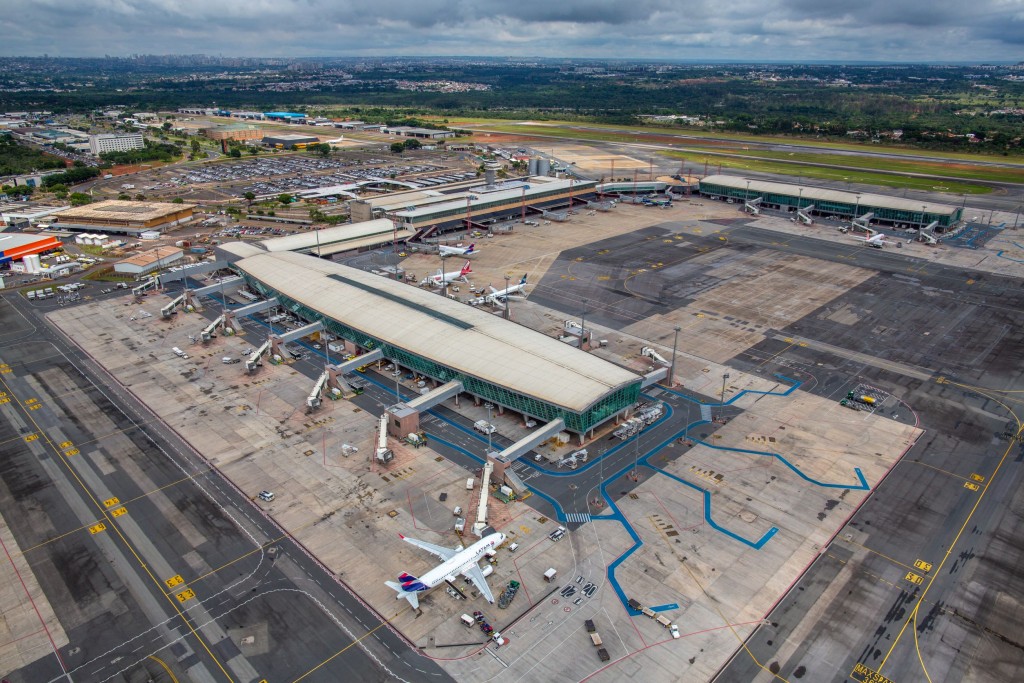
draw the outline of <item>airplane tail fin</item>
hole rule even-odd
[[[523,285],[527,284],[527,274],[524,273],[524,274],[519,284]]]
[[[470,261],[466,261],[460,272],[460,276],[463,276],[471,272],[471,265]]]
[[[396,599],[403,599],[407,600],[413,609],[418,609],[419,605],[418,596],[416,592],[408,591],[399,583],[391,581],[386,581],[385,584],[390,588],[396,591]]]
[[[467,255],[474,252],[475,248],[475,243],[471,243],[467,249],[465,253]]]

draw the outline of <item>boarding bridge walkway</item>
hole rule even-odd
[[[855,217],[852,221],[853,225],[861,228],[867,231],[871,231],[870,222],[874,217],[874,212],[869,212],[859,217]]]
[[[456,396],[464,390],[463,384],[458,381],[451,381],[436,388],[425,394],[405,403],[409,408],[420,412],[424,412],[450,398]]]
[[[171,271],[161,274],[159,278],[161,285],[194,276],[217,271],[217,270],[226,269],[230,266],[227,261],[218,260],[218,261],[204,263],[175,271]]]
[[[256,314],[279,306],[279,301],[275,298],[271,298],[264,301],[246,305],[233,309],[229,312],[232,317],[243,317]]]
[[[762,201],[762,197],[757,197],[753,199],[745,201],[744,207],[747,212],[753,215],[760,215],[762,210],[760,206]]]
[[[525,437],[503,450],[495,456],[496,460],[503,463],[511,463],[538,445],[564,430],[565,424],[561,418],[557,418],[538,428]]]
[[[273,341],[277,344],[286,344],[324,329],[323,322],[317,321],[287,332],[273,335]]]
[[[384,358],[383,353],[378,349],[374,349],[351,360],[327,366],[340,376],[354,372],[357,368]]]
[[[811,216],[811,212],[815,209],[815,205],[812,204],[798,209],[797,216],[805,225],[813,225],[813,219]]]
[[[227,277],[223,279],[218,283],[190,290],[190,296],[196,297],[223,292],[232,293],[236,291],[244,284],[244,280],[240,277],[235,276],[233,277]]]
[[[643,376],[643,380],[641,385],[641,389],[645,389],[667,378],[669,369],[663,367],[646,374]]]

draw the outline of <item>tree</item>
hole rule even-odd
[[[92,197],[88,194],[77,192],[71,193],[69,200],[72,207],[82,206],[92,202]]]
[[[230,157],[236,158],[240,158],[242,155],[240,150],[236,147],[231,149],[228,153]]]
[[[404,148],[408,150],[413,150],[421,148],[421,144],[419,140],[415,138],[410,138],[403,142]]]
[[[170,201],[172,202],[170,203],[179,204],[183,204],[184,200],[180,197],[176,197]]]
[[[255,193],[251,191],[244,192],[243,198],[247,201],[247,207],[251,209],[252,204],[256,197]]]
[[[286,205],[290,204],[293,200],[292,195],[285,193],[279,194],[278,200],[282,205]]]
[[[169,121],[165,121],[162,125],[162,129],[165,131],[170,131],[173,126],[173,124]]]
[[[201,144],[199,140],[193,139],[191,142],[191,149],[193,154],[198,154],[201,148]]]
[[[395,142],[390,145],[391,152],[396,154],[400,154],[406,149],[402,142]]]

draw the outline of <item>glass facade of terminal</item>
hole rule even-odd
[[[330,334],[349,341],[365,349],[379,349],[385,357],[408,369],[443,383],[455,380],[463,384],[464,390],[483,399],[543,421],[561,418],[569,431],[582,434],[597,426],[637,402],[640,396],[641,379],[612,391],[582,412],[576,412],[464,373],[361,332],[285,296],[244,272],[239,272],[249,286],[267,298],[275,297],[285,309],[310,322],[321,322]]]
[[[760,197],[765,207],[786,209],[790,207],[798,209],[813,205],[813,213],[820,215],[833,215],[852,219],[855,212],[861,215],[868,213],[874,213],[873,220],[893,224],[906,224],[919,227],[926,226],[936,220],[941,228],[948,228],[962,220],[962,207],[954,207],[951,212],[925,212],[872,206],[866,203],[826,201],[802,197],[798,194],[785,194],[761,192],[701,181],[700,186],[701,194],[713,197],[723,197],[742,201]]]

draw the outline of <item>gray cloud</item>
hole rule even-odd
[[[141,53],[198,53],[251,56],[518,55],[527,56],[673,59],[967,61],[1024,59],[1024,0],[861,0],[734,0],[727,5],[713,0],[517,0],[203,0],[8,0],[5,7],[5,37],[0,54],[80,56]]]

